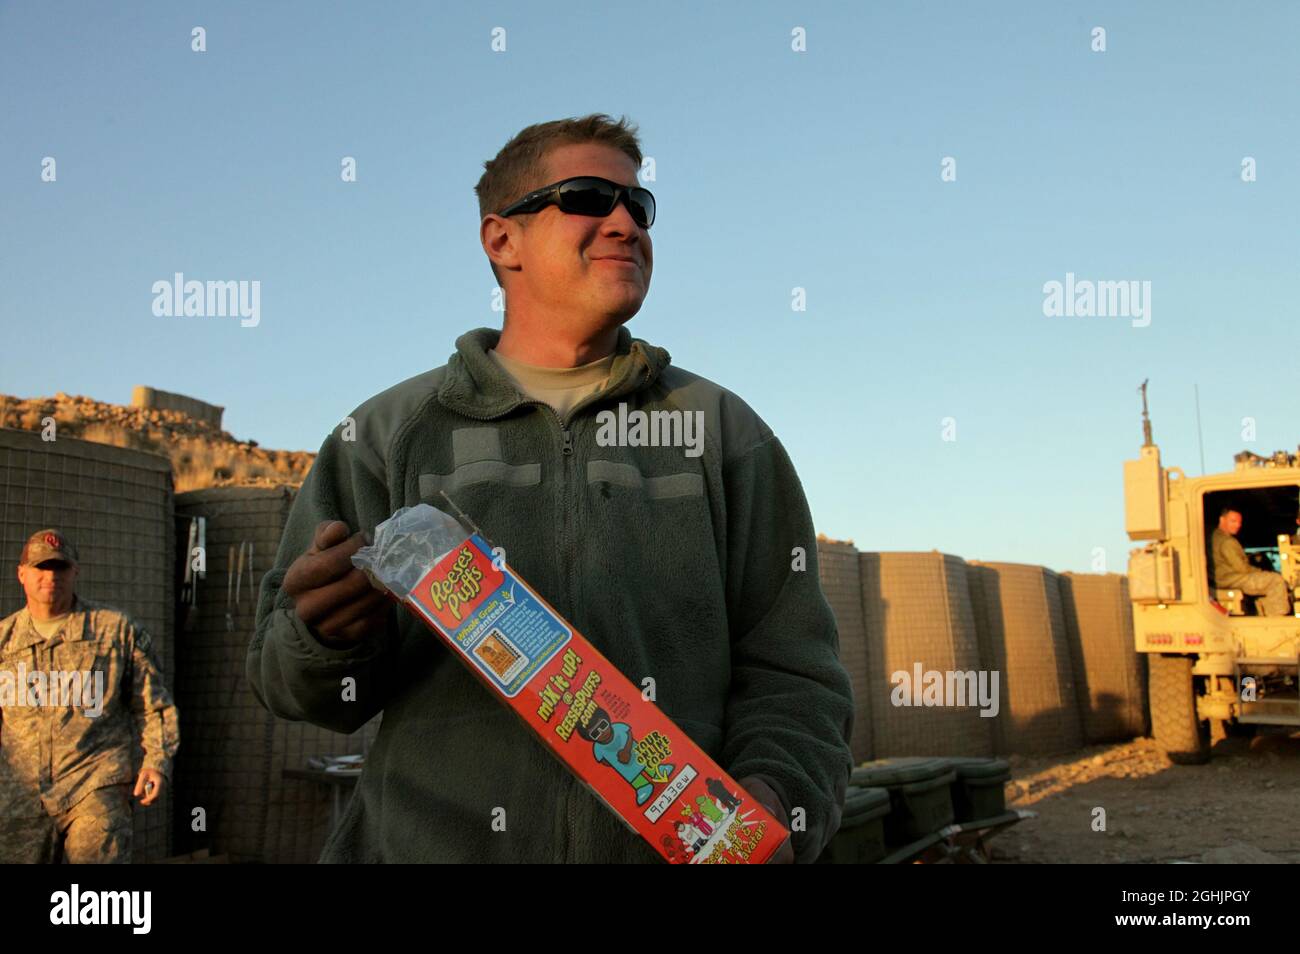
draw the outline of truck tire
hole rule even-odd
[[[1226,723],[1226,733],[1229,738],[1236,738],[1251,739],[1256,736],[1258,728],[1258,724],[1252,723],[1242,723],[1234,721],[1230,721]]]
[[[1153,737],[1165,750],[1171,761],[1177,764],[1203,764],[1209,759],[1209,729],[1198,720],[1192,672],[1194,661],[1190,657],[1148,654],[1148,673],[1149,699]]]

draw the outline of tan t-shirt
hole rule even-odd
[[[586,364],[570,368],[558,368],[529,365],[499,354],[494,348],[487,353],[507,374],[523,394],[532,399],[542,401],[552,406],[561,418],[578,403],[589,395],[601,389],[608,380],[614,359],[614,353]]]
[[[40,621],[32,617],[31,622],[41,636],[48,640],[64,625],[71,613],[69,612],[57,617],[52,618],[48,620]]]

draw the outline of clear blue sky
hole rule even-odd
[[[0,391],[27,397],[69,391],[125,404],[135,383],[178,391],[226,406],[227,429],[270,447],[313,450],[344,413],[385,386],[446,361],[460,332],[498,323],[472,189],[486,160],[526,124],[596,111],[631,117],[657,166],[654,282],[630,329],[746,399],[781,437],[799,469],[818,529],[871,550],[939,549],[965,557],[1086,570],[1097,545],[1121,573],[1125,562],[1121,464],[1140,444],[1138,383],[1149,376],[1154,429],[1167,462],[1200,473],[1192,385],[1199,384],[1207,469],[1224,470],[1243,446],[1265,453],[1300,442],[1296,300],[1300,212],[1299,6],[1289,3],[1182,3],[562,4],[518,3],[0,3],[0,321]],[[262,322],[153,316],[151,284],[180,270],[193,279],[260,279]],[[1151,326],[1135,329],[1127,318],[1045,318],[1042,286],[1069,271],[1082,279],[1151,281]],[[359,182],[340,182],[340,157],[356,156]],[[56,157],[58,182],[40,182],[42,157]],[[942,157],[956,157],[957,182],[940,182]],[[192,27],[207,29],[207,53],[190,51]],[[1241,182],[1242,157],[1257,159],[1258,182]],[[491,29],[507,29],[507,53],[491,52]],[[1092,27],[1106,28],[1107,52],[1090,51]],[[808,52],[791,52],[792,28],[806,28]],[[1239,438],[1244,416],[1258,421],[1254,445]],[[807,312],[790,310],[794,287],[807,288]],[[956,419],[956,441],[941,440],[944,417]]]

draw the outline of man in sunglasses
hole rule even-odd
[[[656,858],[409,614],[398,610],[349,562],[370,529],[401,506],[425,502],[444,507],[443,491],[504,551],[505,559],[749,792],[794,829],[782,860],[813,861],[837,828],[850,769],[851,690],[837,655],[836,623],[818,582],[815,534],[798,476],[773,432],[741,399],[708,380],[671,364],[668,351],[631,336],[625,325],[640,309],[651,283],[656,200],[636,182],[642,156],[633,130],[600,114],[528,127],[487,163],[478,187],[481,243],[507,303],[503,329],[478,328],[461,335],[447,364],[403,382],[361,404],[326,440],[294,504],[273,570],[264,577],[248,669],[255,693],[276,714],[351,733],[382,711],[381,731],[347,811],[326,845],[322,861],[644,861]],[[666,423],[655,441],[612,438],[603,424],[614,414]],[[686,454],[671,425],[689,414],[704,422],[704,453]]]

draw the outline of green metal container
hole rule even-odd
[[[998,758],[978,758],[961,757],[947,759],[956,776],[952,786],[952,799],[956,822],[966,822],[995,817],[1006,812],[1005,787],[1011,776],[1009,762]]]
[[[845,864],[874,864],[887,855],[884,829],[884,821],[890,810],[890,796],[887,790],[880,788],[862,788],[850,786],[847,791],[840,828],[818,859],[818,863]]]
[[[853,771],[849,784],[860,787],[886,788],[890,796],[890,811],[884,820],[886,843],[892,847],[898,847],[921,838],[952,823],[954,819],[951,787],[956,777],[954,770],[944,758],[905,757],[878,760],[861,765]]]

